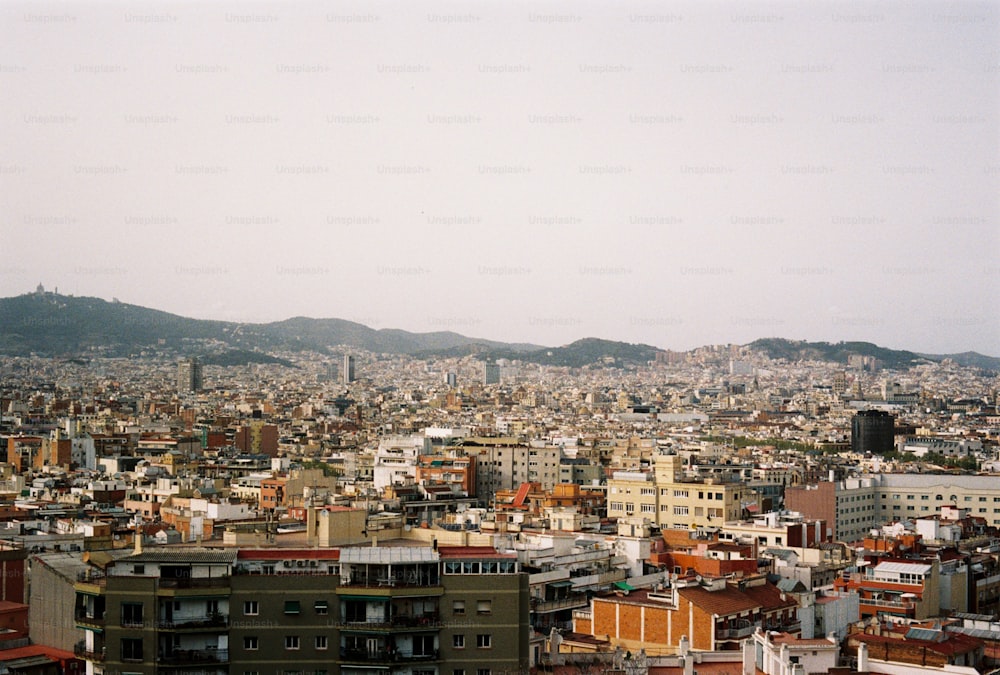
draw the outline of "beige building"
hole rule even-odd
[[[742,482],[731,482],[715,478],[687,478],[684,473],[682,456],[661,454],[654,456],[653,472],[617,471],[608,482],[608,517],[646,516],[662,528],[681,529],[703,527],[721,527],[725,522],[741,519],[744,507],[758,503],[758,495]]]

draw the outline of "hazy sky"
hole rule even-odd
[[[417,331],[448,330],[494,339],[556,345],[591,335],[679,349],[772,336],[817,340],[864,340],[927,352],[975,350],[1000,356],[1000,4],[993,2],[425,2],[315,3],[39,2],[0,3],[0,296],[19,295],[42,283],[63,293],[118,299],[198,318],[269,322],[293,316],[336,317]]]

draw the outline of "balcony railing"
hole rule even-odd
[[[104,662],[106,657],[105,650],[93,651],[86,648],[86,643],[81,641],[75,644],[73,650],[74,655],[86,660],[96,662]]]
[[[94,613],[89,613],[85,610],[79,608],[75,610],[74,616],[75,620],[78,625],[94,627],[95,628],[103,628],[105,625],[105,617],[102,611],[99,616],[95,616]]]
[[[531,610],[536,613],[544,613],[557,611],[565,609],[571,609],[585,607],[589,606],[589,600],[586,595],[582,594],[572,597],[553,600],[537,600],[533,599],[531,605]]]
[[[224,588],[228,586],[230,582],[229,577],[184,577],[180,578],[159,578],[159,588],[164,589],[193,589],[216,588]]]
[[[175,650],[171,654],[162,656],[157,661],[161,664],[170,666],[175,665],[216,664],[228,663],[229,659],[229,654],[228,650],[213,650],[209,649],[201,650]]]
[[[341,660],[356,663],[390,663],[420,661],[433,661],[439,659],[439,652],[435,650],[429,653],[420,653],[404,652],[397,650],[382,649],[376,650],[352,649],[341,649]]]
[[[214,627],[223,628],[227,627],[229,623],[229,616],[222,614],[212,614],[203,616],[189,617],[181,617],[170,620],[158,620],[158,627],[162,629],[187,629],[210,628]]]
[[[443,623],[438,614],[417,616],[397,616],[387,621],[343,621],[337,622],[336,627],[346,630],[387,630],[412,628],[417,630],[426,629],[434,629],[442,627]]]
[[[716,632],[716,639],[740,639],[748,637],[753,634],[756,629],[756,625],[750,625],[745,627],[717,629]]]
[[[911,610],[915,609],[915,602],[901,602],[878,599],[871,599],[861,598],[859,601],[860,605],[866,605],[870,606],[894,609],[902,611]]]

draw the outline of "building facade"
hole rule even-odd
[[[88,569],[76,584],[75,621],[83,636],[73,651],[87,661],[87,675],[109,673],[300,673],[432,675],[482,675],[526,669],[528,658],[528,576],[520,572],[516,556],[499,553],[491,547],[370,546],[338,549],[165,549],[134,553],[100,569]]]

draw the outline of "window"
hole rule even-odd
[[[284,613],[287,615],[296,615],[300,613],[300,602],[293,600],[286,600],[284,604]]]
[[[296,650],[300,649],[300,643],[299,636],[295,635],[290,636],[285,636],[284,642],[286,650]]]
[[[490,669],[477,669],[477,675],[491,675],[491,673]]]
[[[929,500],[929,495],[921,495],[921,500],[925,500],[923,501]]]
[[[463,669],[453,669],[452,674],[453,675],[465,675],[465,670]]]
[[[123,602],[121,605],[121,622],[122,626],[141,626],[143,623],[143,603]]]
[[[244,636],[243,641],[243,646],[244,650],[259,650],[259,641],[257,636]]]
[[[489,648],[492,646],[491,635],[489,634],[477,634],[477,648]]]
[[[133,575],[145,575],[145,570],[144,565],[137,564],[133,566]]]
[[[259,672],[260,671],[243,671],[243,675],[260,675]]]
[[[143,642],[141,638],[121,638],[121,660],[126,661],[139,662],[143,661]]]
[[[688,498],[688,490],[683,490],[675,489],[673,492],[673,496],[676,498]]]
[[[492,608],[492,600],[478,600],[477,603],[477,615],[487,615],[491,614]]]
[[[453,614],[458,615],[465,615],[465,602],[461,600],[454,600],[453,603]]]
[[[252,616],[259,614],[259,602],[255,600],[249,600],[243,602],[243,611],[244,615]]]
[[[314,609],[317,615],[324,615],[328,614],[328,601],[316,601],[314,604]]]
[[[412,645],[412,654],[416,657],[424,657],[433,656],[435,649],[435,637],[432,635],[414,635]]]
[[[324,635],[320,635],[315,637],[315,649],[320,650],[324,650],[328,649],[328,637]]]
[[[453,634],[453,647],[457,649],[465,649],[465,638],[464,634]]]
[[[689,506],[673,506],[673,515],[679,515],[684,516],[689,515]]]

